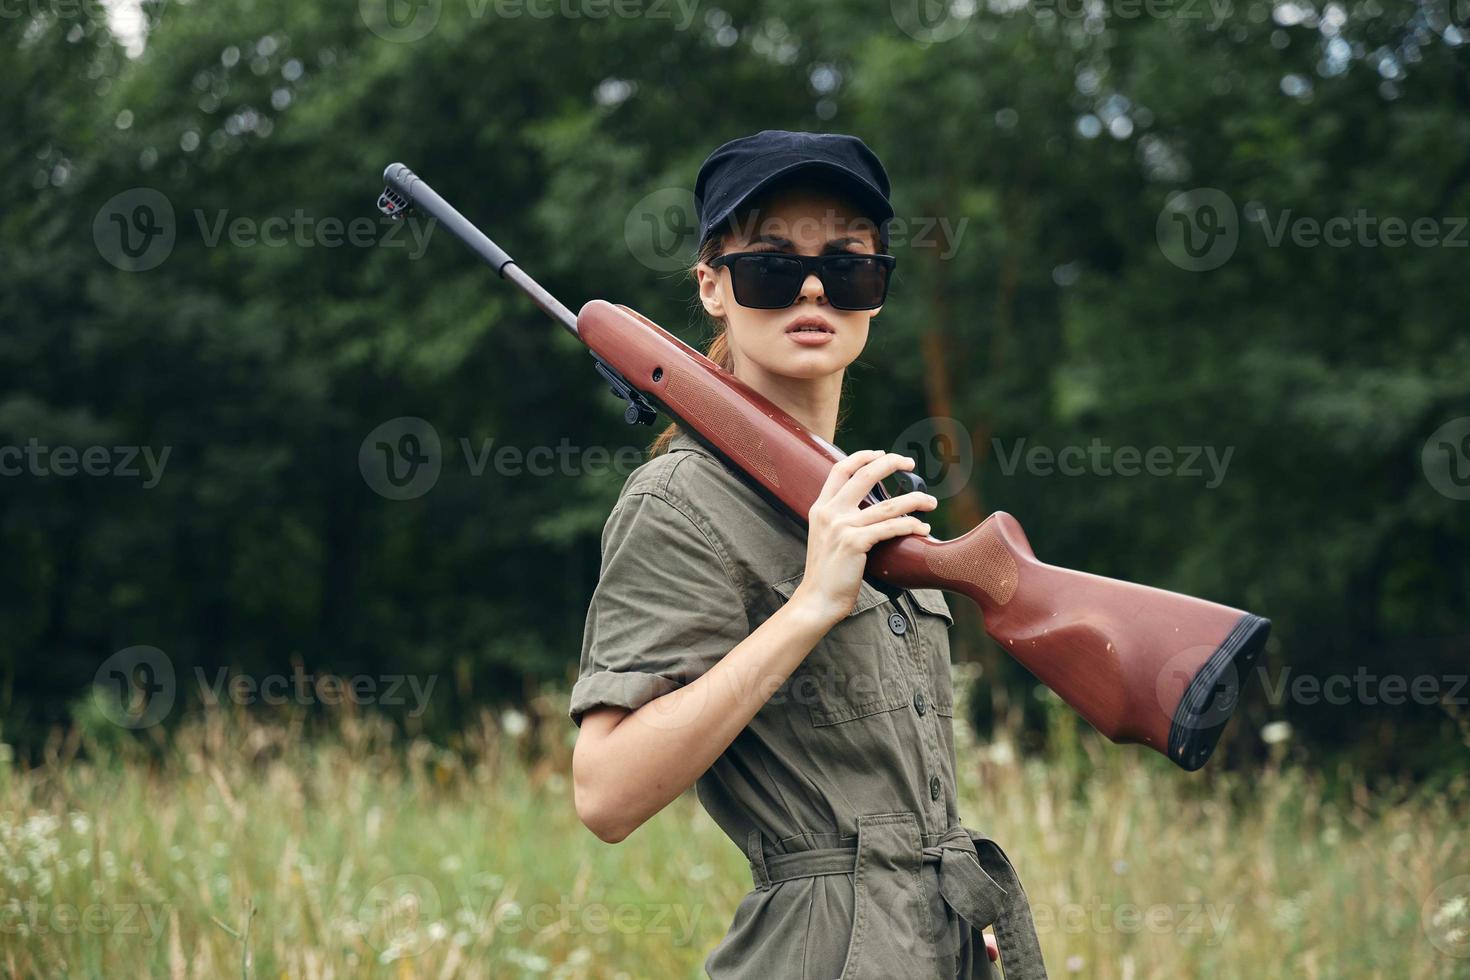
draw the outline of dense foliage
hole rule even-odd
[[[901,280],[852,379],[843,447],[888,446],[923,418],[957,418],[968,439],[923,443],[932,483],[951,454],[974,460],[941,511],[940,533],[957,533],[994,508],[1017,514],[1044,560],[1211,597],[1274,620],[1265,684],[1253,684],[1232,751],[1250,752],[1265,722],[1290,720],[1302,745],[1354,750],[1367,764],[1428,770],[1463,755],[1470,642],[1470,502],[1459,498],[1470,463],[1466,432],[1431,435],[1470,414],[1470,34],[1461,2],[968,4],[877,3],[460,3],[382,4],[149,1],[131,18],[96,4],[35,3],[0,18],[0,160],[11,186],[0,216],[0,444],[28,452],[0,481],[0,708],[8,741],[62,718],[110,655],[142,644],[163,650],[188,692],[225,667],[257,677],[292,669],[440,678],[433,717],[453,724],[477,701],[511,702],[573,675],[603,521],[626,471],[593,464],[588,447],[645,447],[653,433],[626,428],[585,352],[441,231],[376,221],[380,169],[400,157],[423,174],[573,308],[592,296],[627,303],[701,344],[678,263],[687,256],[687,193],[700,160],[719,142],[766,127],[857,132],[887,162],[908,233],[899,240]],[[439,436],[441,473],[429,492],[399,501],[370,485],[371,431],[402,417],[424,418]],[[992,667],[997,705],[1032,703],[1023,672],[1003,662],[967,615],[956,647]],[[524,450],[571,444],[573,462],[544,475],[482,460],[487,441]],[[1292,685],[1367,673],[1344,704]],[[1386,675],[1435,681],[1435,697],[1383,696]],[[1082,476],[1028,452],[1086,450]],[[1128,477],[1126,447],[1172,462]]]

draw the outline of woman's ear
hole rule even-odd
[[[715,318],[723,317],[725,313],[719,287],[719,273],[715,268],[705,263],[700,263],[697,267],[696,273],[698,277],[700,300],[707,314]]]

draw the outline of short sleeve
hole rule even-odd
[[[601,573],[587,612],[578,678],[571,693],[569,715],[579,727],[584,712],[598,705],[617,706],[633,710],[698,678],[750,634],[741,591],[734,584],[721,553],[685,506],[652,492],[635,492],[621,498],[603,527]]]

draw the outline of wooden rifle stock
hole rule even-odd
[[[1012,656],[1109,739],[1147,745],[1191,772],[1205,764],[1237,703],[1242,682],[1266,641],[1270,621],[1237,609],[1154,588],[1047,565],[1037,560],[1017,520],[999,511],[961,537],[944,542],[931,536],[908,535],[878,543],[869,553],[867,577],[896,588],[938,588],[967,595],[982,608],[987,632]],[[576,321],[580,339],[640,393],[679,421],[690,434],[743,474],[753,488],[803,524],[833,465],[846,455],[736,377],[634,310],[595,299],[581,308]],[[863,504],[883,499],[880,487]]]

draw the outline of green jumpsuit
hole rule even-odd
[[[979,930],[994,924],[1007,980],[1045,977],[1026,898],[1006,857],[992,841],[960,824],[956,789],[948,631],[953,617],[941,590],[912,589],[889,596],[864,580],[853,612],[826,634],[696,784],[699,802],[749,859],[754,888],[741,900],[729,930],[703,964],[712,980],[893,980],[897,978],[989,978],[992,973]],[[603,704],[635,709],[698,678],[792,596],[805,568],[806,534],[681,429],[667,452],[632,472],[604,528],[600,579],[591,601],[569,715],[578,726],[584,711]]]

